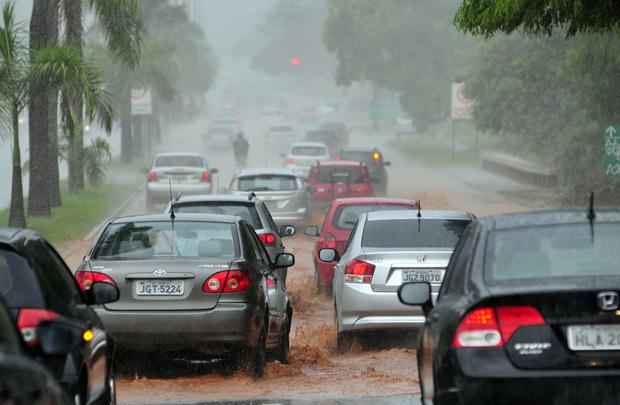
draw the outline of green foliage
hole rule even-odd
[[[112,160],[112,156],[109,143],[105,139],[98,137],[88,146],[84,150],[84,158],[86,178],[91,186],[97,187],[103,184],[105,179],[107,166]]]
[[[355,82],[369,81],[378,87],[395,91],[401,95],[401,104],[416,122],[417,126],[423,128],[430,123],[446,117],[449,109],[449,91],[451,82],[462,75],[473,46],[472,41],[458,34],[451,23],[451,17],[457,9],[457,0],[427,2],[421,1],[387,0],[329,0],[328,17],[325,23],[323,38],[328,50],[336,55],[338,62],[336,78],[338,84],[347,86]]]
[[[542,34],[550,34],[558,27],[569,36],[586,32],[607,32],[620,27],[620,4],[616,1],[600,0],[464,0],[458,11],[455,20],[456,25],[462,30],[477,35],[491,36],[499,32],[510,33],[521,30],[527,33]]]

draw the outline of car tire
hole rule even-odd
[[[354,339],[354,335],[350,332],[343,331],[337,333],[337,339],[336,346],[338,353],[342,354],[346,353],[350,351],[353,345]]]
[[[290,332],[292,321],[292,310],[288,310],[287,320],[283,326],[283,328],[280,339],[280,343],[278,349],[277,356],[277,360],[284,364],[289,364],[290,344]]]
[[[117,405],[116,386],[116,376],[113,366],[108,373],[108,380],[106,390],[102,396],[98,400],[94,402],[94,405]]]

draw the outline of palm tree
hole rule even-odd
[[[139,0],[89,0],[88,4],[94,11],[98,22],[102,27],[109,47],[119,60],[131,67],[136,66],[140,58],[140,52],[142,25],[140,20],[139,5]],[[83,189],[84,185],[83,138],[83,133],[80,116],[76,116],[77,124],[73,129],[75,132],[72,136],[71,140],[69,162],[69,182],[70,190],[75,191]],[[83,30],[82,25],[82,0],[63,0],[66,23],[66,44],[74,48],[82,55]],[[72,110],[81,111],[84,103],[79,97],[74,97]]]

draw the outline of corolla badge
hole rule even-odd
[[[618,293],[613,291],[607,291],[601,292],[597,295],[597,303],[600,309],[606,311],[610,311],[617,310],[620,305],[620,297]]]
[[[420,255],[418,256],[417,257],[417,262],[420,263],[425,263],[426,261],[426,255]]]
[[[164,269],[158,268],[153,271],[153,275],[159,277],[164,277],[168,274],[166,270]]]

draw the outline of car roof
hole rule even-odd
[[[249,199],[249,193],[245,195],[241,194],[214,194],[192,195],[188,195],[179,197],[174,203],[204,202],[234,202],[250,204],[255,204],[253,203],[257,201],[254,199]]]
[[[511,229],[525,227],[532,227],[588,222],[588,213],[587,209],[565,209],[559,210],[555,210],[547,210],[533,211],[521,213],[503,214],[481,218],[480,222],[484,226],[491,229]],[[596,222],[620,222],[620,209],[613,208],[595,209],[596,218]]]
[[[24,245],[25,241],[31,239],[39,238],[41,237],[39,233],[33,230],[29,229],[5,227],[0,229],[0,244],[7,245],[16,250],[18,250],[18,247]]]
[[[252,169],[244,169],[238,172],[235,177],[255,176],[260,175],[279,175],[296,176],[294,172],[290,169],[282,168],[254,168]]]
[[[203,155],[199,154],[200,153],[184,152],[167,152],[165,153],[159,153],[154,156],[156,158],[160,157],[173,156],[185,156],[198,157],[203,158]]]
[[[386,210],[384,211],[373,211],[368,213],[367,216],[368,221],[383,220],[418,219],[418,210]],[[473,220],[473,215],[466,212],[460,211],[436,210],[420,210],[421,219],[461,220]]]
[[[315,166],[319,166],[342,167],[361,166],[365,165],[362,162],[349,160],[326,160],[322,161],[318,161],[315,165]]]
[[[238,222],[241,218],[234,216],[210,214],[200,214],[178,213],[175,218],[175,222],[183,221],[204,222],[209,222],[234,223]],[[153,222],[170,221],[170,214],[165,213],[163,214],[156,214],[138,215],[115,218],[111,223],[146,222]]]
[[[296,142],[291,145],[291,148],[296,147],[300,147],[298,146],[305,147],[303,146],[310,147],[320,147],[327,148],[327,146],[325,143],[319,142]]]
[[[380,197],[352,197],[350,198],[343,198],[335,199],[332,203],[332,207],[338,207],[350,205],[388,204],[399,205],[399,204],[417,206],[418,202],[413,199],[392,198]]]

